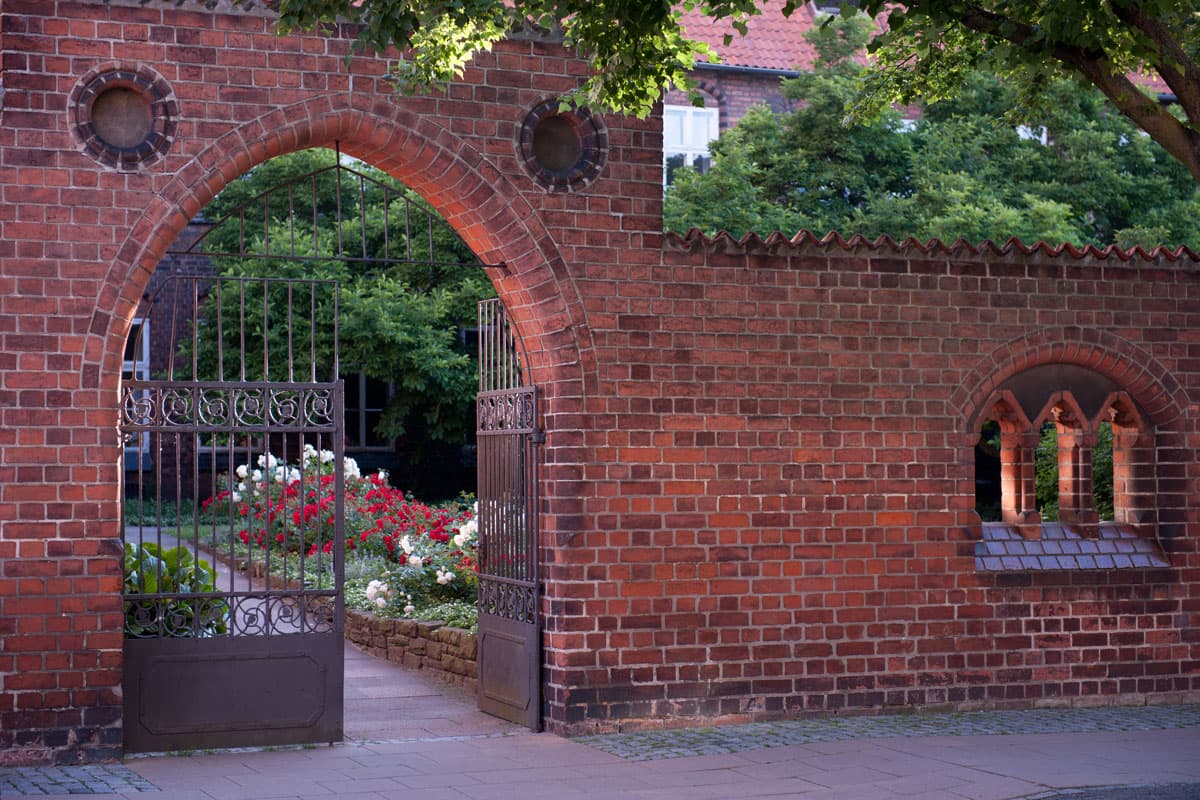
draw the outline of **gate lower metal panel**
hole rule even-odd
[[[530,716],[541,711],[535,707],[540,698],[539,671],[540,654],[537,642],[530,635],[530,623],[493,616],[482,626],[478,636],[478,676],[479,706],[481,710],[526,725]]]
[[[340,635],[297,634],[277,637],[244,637],[208,640],[169,639],[161,640],[131,640],[126,643],[123,689],[125,700],[124,734],[126,751],[137,752],[191,748],[257,746],[340,741],[343,737],[342,673],[343,643]]]

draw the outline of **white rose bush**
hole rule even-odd
[[[390,486],[385,472],[363,475],[354,459],[344,458],[340,467],[345,483],[344,526],[348,575],[360,576],[362,569],[353,568],[357,560],[374,572],[363,588],[347,579],[347,601],[359,598],[366,610],[392,616],[409,615],[449,603],[474,604],[478,585],[476,569],[478,536],[477,509],[462,501],[435,506],[425,504]],[[306,576],[330,569],[334,530],[336,458],[332,452],[306,445],[294,465],[268,452],[220,477],[217,493],[202,504],[206,513],[215,523],[229,522],[244,546],[294,562],[303,559],[318,562],[305,567]]]

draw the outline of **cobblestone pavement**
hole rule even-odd
[[[1083,789],[1076,789],[1039,794],[1023,800],[1200,800],[1200,782],[1187,784],[1152,784],[1117,787],[1098,787]]]
[[[832,717],[727,726],[658,730],[579,737],[574,740],[629,760],[641,761],[736,752],[781,746],[860,739],[932,736],[960,736],[1155,730],[1200,727],[1200,705],[1182,705],[1075,709],[1041,709],[940,714],[910,714],[879,716]]]
[[[0,768],[0,799],[11,793],[26,795],[109,794],[117,792],[150,792],[158,790],[151,782],[127,767],[120,765],[88,765],[83,766],[11,768]]]

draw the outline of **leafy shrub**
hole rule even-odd
[[[442,621],[448,626],[465,630],[474,633],[478,628],[478,618],[477,607],[474,603],[458,600],[423,607],[415,610],[412,618],[428,621]]]
[[[151,542],[129,543],[124,546],[124,591],[127,596],[139,594],[166,594],[179,595],[215,592],[215,571],[208,563],[196,557],[185,545],[167,549]],[[168,597],[125,601],[125,635],[130,638],[215,636],[227,633],[229,607],[225,601],[213,598]]]

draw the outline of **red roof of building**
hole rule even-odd
[[[748,32],[744,37],[735,31],[728,20],[715,21],[705,16],[698,10],[685,13],[682,22],[685,34],[690,38],[707,43],[720,54],[722,65],[780,70],[808,70],[812,68],[815,54],[813,46],[804,39],[804,34],[812,28],[816,16],[810,3],[803,4],[788,18],[781,13],[784,0],[766,0],[761,5],[761,13],[748,21]],[[724,38],[728,34],[732,35],[730,43],[725,45]]]
[[[716,21],[696,10],[683,14],[682,24],[686,36],[709,44],[720,56],[720,63],[731,66],[790,71],[804,71],[812,69],[815,57],[815,48],[803,37],[816,23],[817,14],[812,3],[802,3],[790,17],[784,17],[781,11],[785,0],[765,0],[760,5],[761,13],[749,19],[747,35],[743,36],[735,31],[728,20]],[[1169,88],[1156,73],[1143,73],[1130,76],[1137,84],[1154,93],[1169,92]],[[727,34],[732,35],[728,45],[724,40]],[[881,17],[879,32],[885,30]]]

